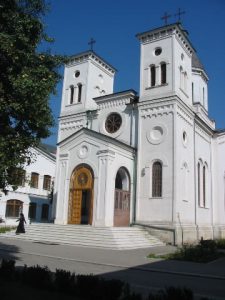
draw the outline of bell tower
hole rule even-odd
[[[168,25],[136,35],[141,44],[140,80],[140,101],[152,100],[154,99],[176,95],[185,102],[189,104],[192,104],[191,93],[191,83],[192,61],[192,53],[195,51],[190,43],[187,32],[183,29],[180,23],[177,23]]]

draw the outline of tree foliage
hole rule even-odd
[[[66,58],[59,55],[53,55],[48,51],[42,51],[38,50],[38,46],[44,42],[50,43],[52,40],[46,35],[43,22],[43,17],[47,11],[47,6],[45,0],[0,0],[0,104],[0,188],[5,189],[6,186],[13,183],[13,179],[10,175],[13,169],[21,166],[25,163],[29,163],[31,158],[30,147],[37,146],[42,138],[47,138],[50,134],[50,129],[54,123],[51,110],[49,106],[49,100],[50,94],[55,92],[56,85],[60,79],[59,68]]]

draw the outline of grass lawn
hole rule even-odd
[[[225,253],[224,252],[220,252],[216,244],[211,242],[207,243],[205,243],[201,242],[203,243],[201,243],[197,245],[185,245],[179,248],[176,252],[169,254],[163,255],[159,255],[150,253],[147,258],[160,258],[169,260],[173,260],[188,261],[202,263],[207,263],[222,257],[225,257]]]
[[[17,228],[15,226],[11,227],[7,226],[0,226],[0,234],[3,233],[14,230]]]

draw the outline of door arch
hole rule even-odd
[[[71,176],[70,183],[69,205],[68,210],[68,224],[92,224],[93,210],[93,173],[90,167],[86,165],[79,165],[73,172]]]
[[[118,170],[115,180],[115,181],[114,212],[114,226],[119,227],[125,226],[129,226],[130,224],[130,178],[128,173],[126,169],[122,167]]]

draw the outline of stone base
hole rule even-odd
[[[198,243],[202,239],[214,239],[225,238],[225,225],[213,225],[215,226],[207,225],[203,225],[185,224],[179,225],[181,224],[147,224],[140,222],[133,225],[144,227],[151,235],[155,236],[164,242],[168,244],[176,245],[189,244],[194,244]]]

